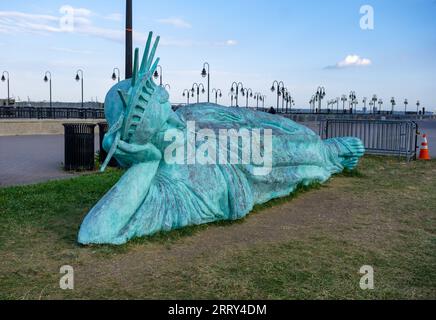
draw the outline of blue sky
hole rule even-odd
[[[134,15],[135,45],[142,49],[147,32],[152,30],[163,38],[158,52],[164,72],[164,82],[171,85],[171,102],[183,102],[182,91],[194,82],[204,82],[200,75],[203,62],[208,61],[211,66],[212,87],[222,88],[225,98],[220,103],[228,103],[228,92],[232,81],[242,81],[245,85],[268,96],[268,105],[274,104],[274,96],[269,90],[274,79],[283,80],[293,95],[297,106],[305,106],[319,85],[326,86],[327,100],[355,90],[360,100],[375,93],[384,99],[386,109],[391,96],[397,97],[398,105],[406,97],[412,104],[419,98],[423,106],[433,110],[436,106],[436,0],[329,0],[294,1],[290,0],[163,0],[156,1],[134,0]],[[119,67],[123,74],[124,51],[123,40],[125,0],[59,1],[0,0],[0,71],[7,70],[11,73],[11,94],[23,100],[48,100],[48,85],[42,81],[45,71],[50,70],[53,75],[53,98],[58,101],[80,101],[80,87],[74,80],[76,70],[81,67],[85,73],[85,100],[102,100],[113,83],[110,78],[113,67]],[[362,5],[371,5],[374,9],[374,30],[361,30],[360,25],[361,15],[359,11]],[[75,25],[71,32],[60,28],[59,20],[64,14],[59,10],[66,5],[74,7]],[[0,97],[6,96],[6,85],[0,82]]]

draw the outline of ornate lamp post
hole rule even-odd
[[[76,73],[75,81],[81,81],[81,106],[83,109],[84,105],[84,78],[83,71],[82,69],[78,69]],[[79,75],[80,72],[80,77]]]
[[[253,97],[253,92],[251,88],[247,88],[249,89],[242,89],[242,96],[245,96],[246,98],[246,108],[248,108],[249,102],[249,98],[252,97]]]
[[[233,82],[231,87],[230,92],[232,93],[232,97],[234,94],[236,105],[236,107],[239,107],[238,103],[239,93],[240,89],[243,93],[244,88],[242,83],[241,82],[237,83],[238,82]]]
[[[207,75],[207,93],[208,91],[207,100],[208,104],[210,101],[210,66],[208,62],[205,62],[203,66],[203,68],[201,74],[204,79]],[[206,67],[207,65],[207,69],[206,71]]]
[[[376,104],[378,100],[378,98],[376,94],[374,94],[372,98],[372,103],[373,101],[372,107],[373,105],[372,113],[375,114]]]
[[[254,95],[254,100],[256,100],[256,110],[260,109],[259,108],[259,101],[262,101],[262,97],[261,93],[257,92]]]
[[[190,97],[192,93],[192,98],[194,96],[190,89],[185,89],[183,92],[183,97],[187,97],[187,102],[188,106],[190,102]]]
[[[351,91],[349,95],[349,99],[350,113],[351,115],[353,112],[353,105],[354,105],[357,98],[356,95],[355,91]]]
[[[216,105],[218,101],[218,97],[222,98],[220,97],[222,97],[222,93],[220,89],[214,89],[216,88],[212,89],[212,94],[215,94],[215,101]]]
[[[379,114],[383,112],[382,111],[383,100],[381,98],[378,100],[379,110],[378,112]]]
[[[234,94],[231,92],[229,92],[229,94],[231,97],[231,107],[233,107]]]
[[[394,108],[396,104],[395,98],[393,96],[390,101],[392,107],[391,110],[391,114],[394,114]]]
[[[363,112],[366,113],[367,111],[367,106],[366,108],[367,102],[367,97],[364,97],[362,101],[362,102],[364,105]]]
[[[162,67],[159,65],[158,65],[153,75],[154,78],[157,79],[159,78],[159,85],[162,86],[163,86],[163,74]],[[159,68],[159,72],[158,70]]]
[[[369,105],[372,111],[370,112],[372,113],[374,109],[374,105],[375,105],[373,100],[372,99],[369,103]]]
[[[405,110],[405,114],[407,114],[407,105],[409,104],[408,99],[405,99],[404,102]]]
[[[315,113],[315,95],[313,95],[310,100],[309,102],[310,104],[310,108],[312,113]]]
[[[345,104],[347,101],[348,100],[346,95],[342,95],[341,100],[343,104],[343,113],[345,113]]]
[[[202,83],[198,84],[199,83],[194,83],[192,87],[191,92],[194,94],[196,88],[197,98],[197,103],[199,103],[200,89],[201,87],[201,93],[203,94],[205,93],[205,89],[203,84]]]
[[[295,102],[290,92],[287,92],[286,99],[286,108],[285,112],[287,115],[288,111],[288,103],[289,105],[289,113],[292,113],[292,106],[295,105]]]
[[[50,71],[46,71],[44,78],[43,77],[44,82],[49,82],[49,88],[50,108],[52,108],[52,76]]]
[[[112,78],[113,81],[118,80],[118,84],[120,81],[120,72],[119,68],[116,67],[113,69]]]
[[[271,90],[273,92],[277,91],[277,113],[279,109],[279,107],[281,93],[284,88],[284,84],[283,81],[278,82],[280,81],[275,80],[272,85]]]
[[[318,101],[318,113],[321,113],[322,103],[322,101],[326,95],[325,88],[321,86],[320,87],[319,86],[315,95],[315,100]]]
[[[7,81],[7,106],[9,106],[10,98],[10,79],[9,72],[7,71],[3,71],[1,79],[2,82]],[[6,79],[5,75],[6,73],[7,77]]]
[[[418,100],[416,104],[417,108],[417,116],[419,113],[420,101]]]

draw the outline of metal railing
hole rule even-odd
[[[366,149],[366,153],[378,155],[395,155],[400,157],[404,157],[409,161],[416,158],[417,154],[419,129],[417,123],[413,121],[370,120],[327,119],[320,122],[320,134],[323,139],[327,139],[337,137],[346,137],[348,136],[360,138],[364,144]]]
[[[105,118],[103,109],[90,109],[68,108],[58,108],[36,107],[0,107],[0,119],[103,119]]]

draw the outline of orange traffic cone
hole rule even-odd
[[[423,136],[423,142],[422,142],[420,151],[419,160],[429,160],[431,159],[429,153],[428,145],[427,136],[425,133]]]

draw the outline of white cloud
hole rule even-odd
[[[52,47],[51,50],[59,52],[62,52],[74,54],[93,54],[94,52],[87,50],[78,50],[69,48],[57,47]]]
[[[226,43],[227,46],[234,46],[238,44],[239,43],[235,40],[227,40]]]
[[[0,11],[0,33],[11,34],[27,33],[40,35],[59,34],[75,34],[104,39],[124,43],[124,31],[121,29],[112,29],[100,27],[94,24],[93,18],[112,19],[117,19],[122,17],[115,13],[108,16],[100,16],[85,8],[74,8],[70,6],[63,6],[60,10],[60,16],[50,15],[32,14],[14,11]],[[229,40],[220,42],[197,41],[189,39],[178,39],[163,37],[160,42],[162,46],[182,47],[205,46],[235,46],[238,42],[234,40]],[[192,27],[189,23],[181,19],[162,19],[159,23],[166,23],[181,28]],[[141,48],[147,39],[148,33],[134,30],[134,40]],[[64,18],[73,12],[73,19]],[[67,50],[62,50],[65,52],[72,52]]]
[[[345,56],[345,59],[337,63],[336,65],[327,67],[329,69],[337,69],[351,67],[362,67],[369,66],[373,63],[370,59],[361,57],[358,55],[353,54]]]
[[[63,14],[71,14],[75,16],[76,17],[89,17],[93,14],[91,10],[84,8],[75,8],[69,5],[63,5],[59,10],[60,13]]]
[[[122,42],[123,40],[123,34],[122,30],[117,30],[98,27],[94,25],[89,17],[93,14],[89,9],[80,8],[78,9],[67,6],[63,6],[60,11],[63,15],[59,16],[31,14],[13,11],[0,11],[0,33],[16,34],[19,33],[36,33],[40,34],[59,33],[74,33]],[[70,28],[65,28],[65,16],[74,11],[73,19],[69,20],[74,25],[68,26]]]
[[[192,25],[188,22],[180,18],[167,18],[165,19],[161,19],[157,20],[158,23],[163,24],[170,25],[177,28],[192,28]]]

